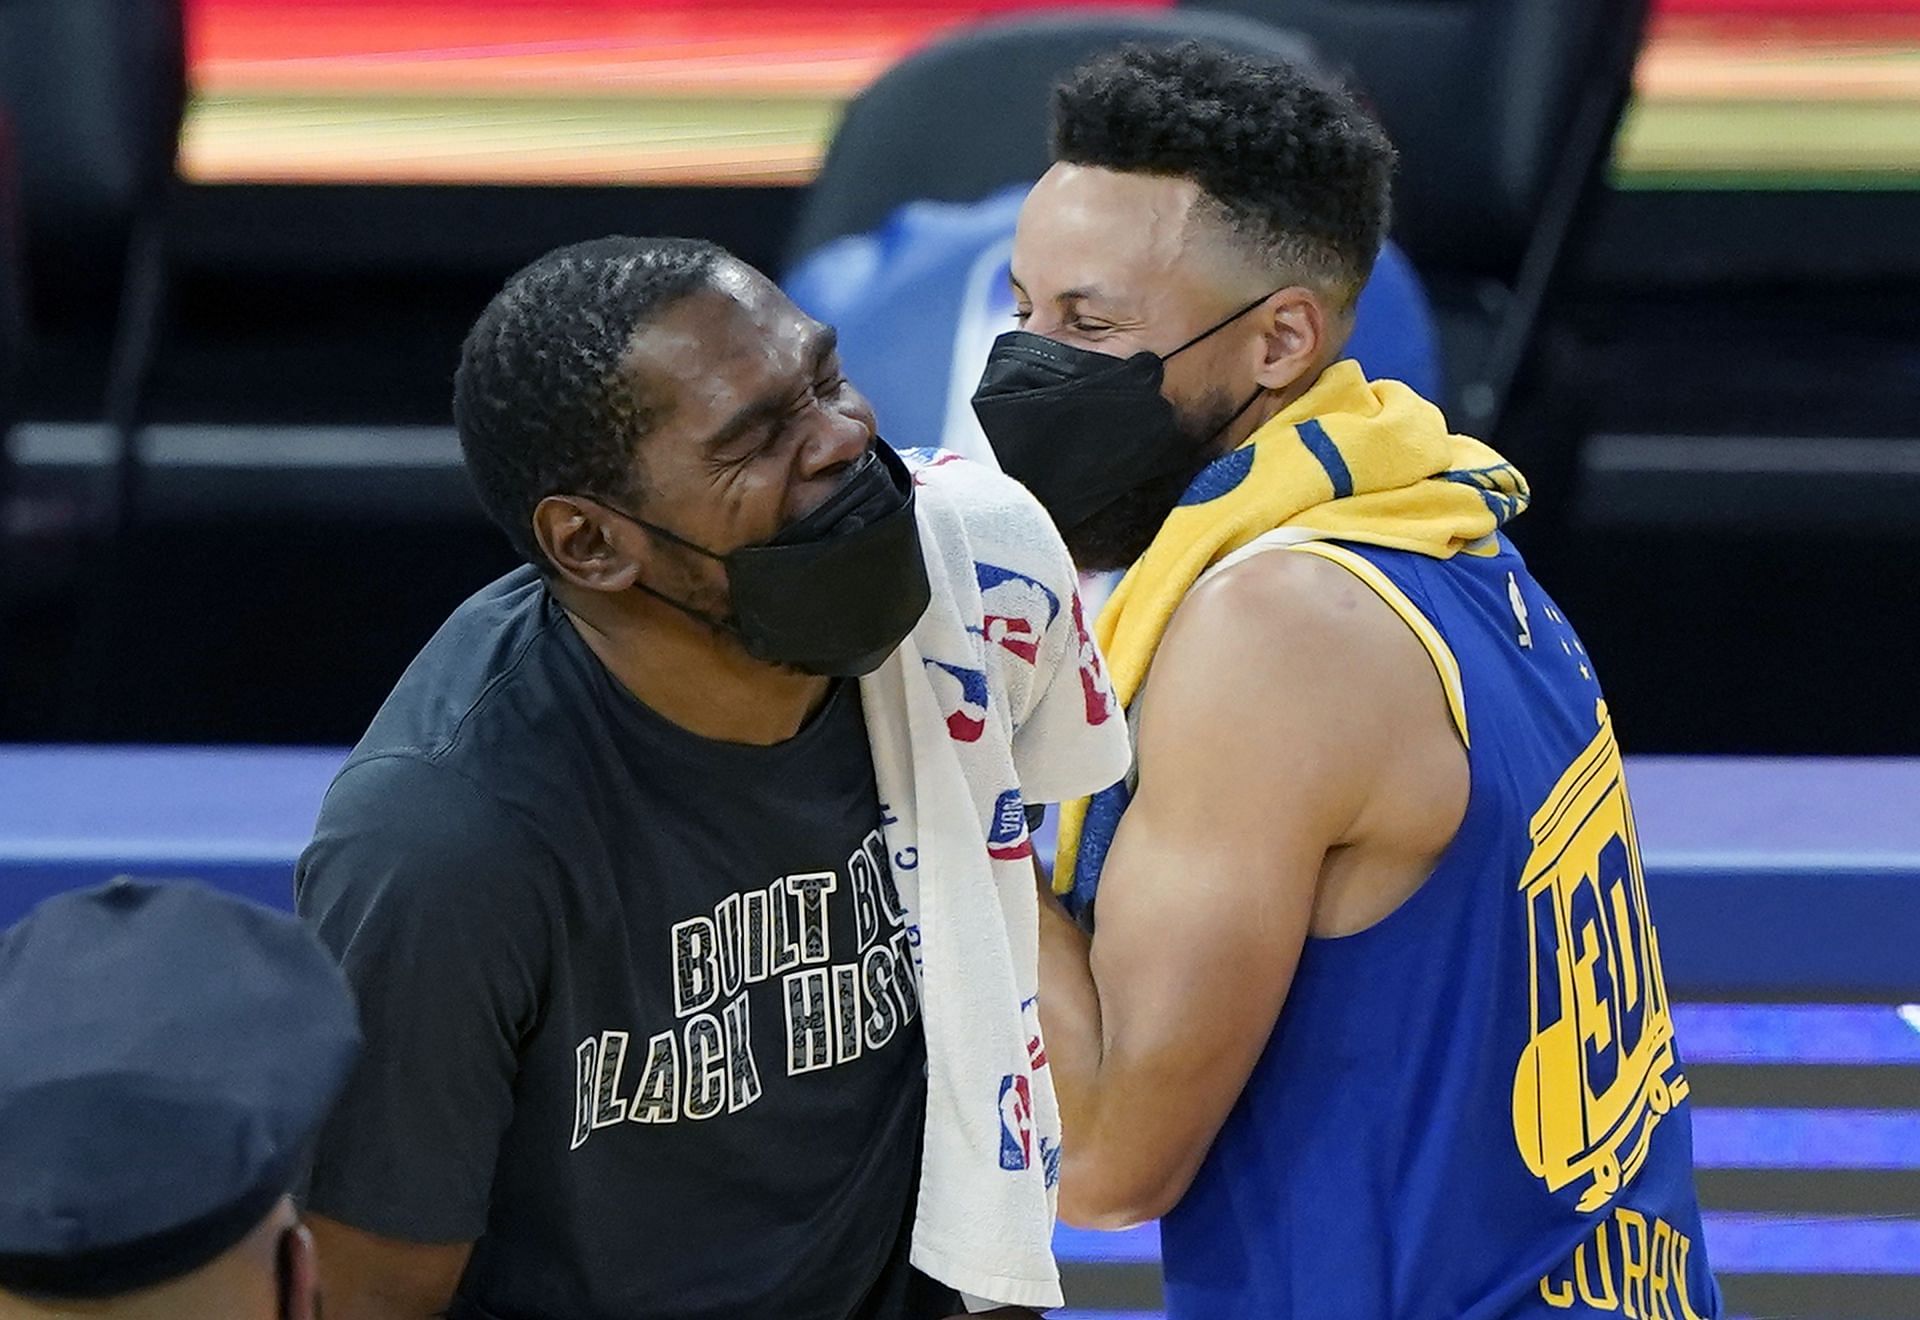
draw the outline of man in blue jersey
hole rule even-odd
[[[1500,532],[1528,501],[1521,476],[1402,384],[1368,380],[1342,354],[1355,300],[1388,228],[1393,147],[1351,99],[1290,69],[1191,46],[1103,57],[1075,73],[1056,95],[1055,164],[1025,202],[1011,263],[1020,327],[997,342],[974,405],[1004,465],[1047,503],[1085,569],[1132,567],[1096,628],[1136,734],[1135,773],[1064,817],[1057,888],[1090,920],[1091,938],[1059,906],[1043,905],[1041,1016],[1066,1128],[1060,1206],[1069,1221],[1113,1229],[1162,1216],[1169,1313],[1177,1317],[1525,1317],[1611,1313],[1691,1319],[1720,1313],[1692,1183],[1689,1090],[1675,1042],[1618,750],[1592,667],[1576,634]]]

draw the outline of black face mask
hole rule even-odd
[[[1241,318],[1272,296],[1270,291],[1163,356],[1146,349],[1124,358],[1071,346],[1019,329],[997,337],[971,404],[1004,470],[1032,490],[1063,531],[1068,531],[1130,491],[1193,466],[1191,439],[1182,435],[1174,405],[1161,394],[1165,362]],[[1265,391],[1259,387],[1207,440],[1215,439]]]
[[[812,512],[786,526],[770,541],[719,554],[625,511],[614,510],[652,534],[724,565],[729,586],[731,616],[719,619],[636,581],[635,588],[738,638],[753,657],[823,676],[860,677],[878,668],[921,619],[931,596],[914,510],[914,486],[905,462],[883,441],[878,441],[837,491]]]

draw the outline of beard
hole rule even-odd
[[[1214,390],[1191,407],[1176,407],[1176,434],[1182,442],[1186,460],[1181,469],[1141,483],[1069,529],[1063,529],[1062,536],[1078,569],[1094,573],[1127,569],[1144,554],[1192,482],[1219,454],[1218,437],[1237,414],[1235,403],[1225,390]]]

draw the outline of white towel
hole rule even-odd
[[[1129,759],[1126,731],[1078,602],[1074,567],[1047,514],[1024,488],[996,471],[939,450],[905,451],[918,489],[916,506],[933,594],[927,615],[889,661],[860,683],[887,841],[915,955],[928,1059],[928,1096],[923,1163],[911,1256],[914,1267],[970,1296],[969,1303],[1047,1307],[1063,1302],[1051,1247],[1060,1147],[1059,1115],[1037,1017],[1037,896],[1024,805],[1065,800],[1105,787],[1125,773]]]

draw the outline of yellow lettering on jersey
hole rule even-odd
[[[1692,1307],[1687,1282],[1687,1263],[1692,1241],[1669,1222],[1618,1206],[1612,1214],[1597,1223],[1591,1236],[1576,1246],[1568,1262],[1539,1280],[1541,1297],[1555,1309],[1572,1309],[1576,1301],[1596,1312],[1617,1312],[1631,1320],[1703,1320]]]
[[[1666,1302],[1673,1234],[1670,1226],[1666,1221],[1657,1219],[1654,1224],[1652,1249],[1650,1259],[1648,1291],[1648,1311],[1650,1320],[1676,1320]]]
[[[1688,1278],[1687,1259],[1691,1246],[1690,1239],[1677,1231],[1672,1234],[1672,1246],[1674,1254],[1674,1264],[1670,1271],[1680,1308],[1681,1320],[1703,1320],[1692,1307],[1687,1284]]]
[[[1624,1314],[1629,1317],[1652,1317],[1647,1308],[1647,1289],[1648,1261],[1647,1256],[1648,1230],[1645,1218],[1635,1211],[1623,1207],[1615,1211],[1620,1231],[1622,1261],[1621,1270],[1621,1288]]]
[[[1575,1250],[1575,1277],[1578,1283],[1581,1300],[1590,1307],[1610,1311],[1616,1310],[1620,1302],[1614,1285],[1606,1228],[1604,1222],[1589,1244],[1583,1244]],[[1590,1285],[1585,1264],[1587,1245],[1593,1246],[1599,1286]]]
[[[1531,994],[1530,1038],[1516,1065],[1511,1104],[1516,1145],[1527,1167],[1553,1192],[1578,1183],[1577,1209],[1588,1213],[1605,1207],[1643,1166],[1657,1123],[1690,1089],[1678,1066],[1655,929],[1648,913],[1642,867],[1622,763],[1604,702],[1595,704],[1599,730],[1581,755],[1566,770],[1530,823],[1532,850],[1518,885],[1528,918]]]

